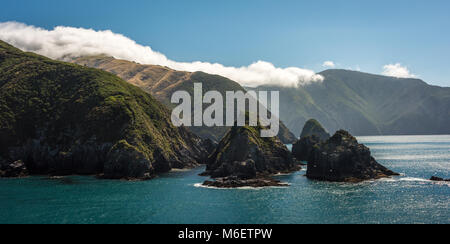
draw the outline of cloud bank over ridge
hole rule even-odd
[[[248,66],[238,67],[228,67],[218,63],[196,62],[177,62],[169,59],[163,54],[153,50],[148,46],[139,45],[134,41],[123,35],[115,33],[109,30],[99,31],[89,29],[58,26],[52,30],[48,30],[16,22],[4,22],[0,24],[0,39],[9,43],[25,51],[34,52],[55,59],[65,60],[67,61],[75,57],[104,54],[112,56],[118,59],[133,61],[143,64],[159,65],[168,67],[176,70],[193,72],[198,71],[224,76],[237,82],[244,86],[274,85],[278,86],[295,87],[309,84],[313,82],[321,82],[325,78],[311,70],[295,67],[279,68],[268,62],[262,61],[258,61],[253,63]]]
[[[411,73],[407,67],[403,66],[399,63],[395,63],[397,64],[390,64],[383,66],[383,70],[382,74],[386,76],[389,76],[399,78],[417,78],[417,76]]]

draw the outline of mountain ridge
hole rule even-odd
[[[323,82],[318,82],[296,88],[289,88],[269,86],[262,86],[252,89],[259,90],[276,89],[280,90],[280,102],[281,106],[280,117],[286,124],[291,131],[300,131],[304,123],[311,118],[315,118],[322,122],[325,128],[332,133],[341,129],[345,129],[358,136],[369,135],[405,135],[428,134],[450,134],[450,88],[429,85],[422,80],[413,78],[398,78],[346,70],[331,69],[318,73],[325,77]]]

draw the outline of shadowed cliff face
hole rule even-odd
[[[170,109],[174,108],[174,104],[170,102],[172,94],[177,91],[183,90],[189,92],[193,98],[193,92],[194,83],[202,83],[204,93],[211,90],[218,91],[225,97],[225,91],[245,91],[245,89],[235,82],[222,76],[208,74],[201,72],[195,72],[195,73],[176,71],[169,68],[155,65],[143,65],[128,61],[115,59],[111,57],[103,56],[94,56],[90,57],[83,57],[73,60],[74,63],[107,71],[117,75],[130,83],[139,87],[151,94]],[[231,127],[204,127],[190,127],[189,129],[200,137],[210,139],[216,142],[220,141]],[[280,126],[279,138],[285,143],[288,144],[295,142],[296,138],[281,121]]]
[[[450,88],[431,86],[418,79],[401,79],[344,70],[328,70],[320,73],[325,78],[323,82],[295,88],[269,87],[263,86],[255,89],[259,90],[276,89],[280,90],[280,119],[285,122],[290,130],[300,132],[307,119],[316,118],[330,132],[334,132],[342,128],[357,136],[370,135],[385,135],[450,134]]]
[[[32,174],[102,174],[107,178],[148,178],[157,173],[165,172],[173,168],[191,167],[204,162],[207,152],[203,149],[202,140],[183,128],[172,127],[169,111],[150,95],[110,73],[80,66],[56,61],[30,53],[25,53],[5,43],[0,41],[0,161],[3,165],[22,160]]]

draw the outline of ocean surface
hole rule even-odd
[[[402,174],[402,176],[357,184],[329,183],[311,181],[304,177],[305,170],[289,175],[276,176],[281,180],[289,183],[290,187],[285,188],[243,189],[215,189],[200,187],[199,184],[208,178],[197,176],[205,168],[167,173],[151,181],[135,182],[100,180],[85,176],[73,176],[56,179],[45,177],[32,177],[20,179],[0,179],[0,223],[169,223],[186,224],[217,223],[221,224],[310,223],[450,223],[450,184],[427,181],[433,175],[450,179],[450,136],[390,136],[388,137],[359,137],[359,141],[370,147],[375,158],[382,164],[393,170]]]

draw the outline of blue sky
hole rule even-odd
[[[444,86],[450,86],[450,0],[424,0],[370,1],[362,0],[328,1],[320,0],[310,1],[226,0],[219,1],[207,0],[149,0],[143,1],[83,0],[71,1],[49,0],[15,0],[3,1],[0,10],[0,22],[15,21],[48,29],[61,25],[66,26],[90,28],[101,30],[109,29],[114,32],[123,34],[143,45],[148,45],[175,61],[197,61],[216,62],[231,66],[243,66],[259,60],[265,60],[281,67],[293,66],[311,69],[318,72],[325,69],[322,65],[325,61],[333,61],[337,68],[354,69],[377,74],[383,73],[383,65],[400,63],[408,68],[410,72],[429,83]]]

